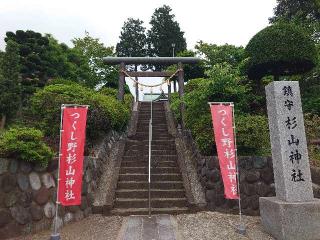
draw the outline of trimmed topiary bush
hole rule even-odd
[[[279,23],[271,26],[267,27],[256,34],[249,42],[245,49],[249,58],[246,63],[247,67],[247,74],[250,79],[260,79],[265,76],[270,75],[276,76],[301,74],[309,71],[316,65],[317,59],[317,55],[315,45],[311,38],[309,38],[302,28],[292,24],[284,23]]]
[[[5,157],[14,158],[20,160],[34,163],[39,164],[42,166],[47,166],[49,160],[53,159],[53,151],[47,146],[43,140],[43,134],[41,131],[34,128],[16,127],[18,128],[11,128],[0,135],[0,156]]]
[[[88,113],[87,126],[87,139],[92,142],[102,137],[112,129],[120,131],[125,129],[130,113],[130,109],[129,104],[122,103],[118,101],[112,96],[107,96],[77,84],[69,84],[67,85],[61,84],[47,86],[43,89],[37,91],[31,99],[31,110],[37,126],[44,131],[45,135],[56,142],[59,140],[59,135],[61,104],[79,104],[90,105]]]

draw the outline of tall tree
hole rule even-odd
[[[19,52],[19,62],[21,66],[20,70],[21,80],[21,92],[22,104],[26,106],[29,98],[39,87],[43,87],[50,78],[56,77],[57,74],[55,62],[53,60],[53,55],[48,36],[42,36],[42,34],[29,30],[28,31],[18,30],[15,33],[11,32],[7,32],[5,40],[6,42],[11,41],[15,42],[18,46]]]
[[[274,16],[268,20],[272,23],[282,21],[293,22],[306,28],[313,36],[314,40],[320,41],[320,0],[277,0],[277,5],[274,9]]]
[[[151,18],[150,24],[152,28],[147,32],[148,42],[148,48],[150,56],[168,57],[172,55],[172,44],[174,44],[174,49],[176,53],[186,50],[187,45],[184,36],[184,32],[180,28],[179,23],[175,19],[175,15],[171,13],[172,9],[167,5],[163,5],[162,7],[156,9]],[[164,67],[157,66],[158,69]]]
[[[120,41],[116,46],[116,52],[118,56],[123,57],[133,57],[146,56],[146,36],[145,32],[146,30],[144,26],[143,28],[143,21],[142,21],[138,19],[129,18],[125,21],[120,34]]]
[[[114,55],[114,51],[113,47],[105,47],[103,43],[101,43],[99,39],[91,37],[88,32],[85,32],[85,38],[76,38],[72,40],[75,50],[82,54],[83,57],[85,58],[89,65],[90,71],[90,78],[84,83],[89,87],[93,88],[99,85],[107,85],[111,87],[117,87],[117,72],[115,68],[111,66],[104,65],[102,58],[108,56]]]
[[[72,48],[68,47],[65,43],[59,43],[52,35],[46,34],[49,40],[49,49],[48,54],[50,57],[50,64],[54,66],[54,77],[61,78],[69,80],[80,83],[85,84],[90,77],[90,72],[89,63],[79,50]]]
[[[20,87],[19,74],[20,70],[19,57],[19,48],[18,44],[11,40],[8,40],[6,46],[6,50],[3,56],[3,60],[1,66],[2,77],[0,75],[0,93],[1,91],[0,99],[0,103],[1,123],[0,128],[3,129],[6,123],[6,119],[11,117],[15,115],[20,106]]]
[[[129,18],[125,21],[120,34],[120,41],[116,46],[116,52],[118,56],[123,57],[142,57],[147,55],[147,51],[146,47],[147,45],[146,36],[146,32],[145,34],[146,29],[143,25],[143,21],[142,21],[138,19]],[[129,67],[132,71],[133,67],[136,72],[138,67],[136,64],[135,66],[134,66]]]

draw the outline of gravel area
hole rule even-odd
[[[249,240],[275,240],[271,236],[264,232],[260,222],[260,217],[243,216],[243,219],[247,227],[247,234],[244,236],[239,234],[235,232],[235,227],[239,222],[239,215],[233,215],[229,214],[214,212],[200,212],[195,214],[184,214],[176,216],[178,232],[181,239],[196,240]]]
[[[183,214],[175,216],[171,216],[173,226],[176,232],[177,240],[243,240],[275,240],[270,236],[264,232],[260,222],[260,217],[242,216],[247,227],[247,234],[244,236],[236,233],[235,228],[239,220],[239,216],[235,215],[216,212],[200,212],[195,214]],[[66,225],[61,231],[61,239],[66,240],[115,240],[119,234],[123,223],[125,222],[123,217],[115,216],[109,216],[93,215],[78,222],[77,222]],[[45,240],[50,238],[51,231],[45,231],[32,235],[11,239],[9,240]]]
[[[61,239],[66,240],[115,240],[120,230],[122,224],[123,218],[118,216],[113,216],[107,217],[99,215],[93,215],[89,217],[82,220],[78,222],[72,223],[64,226],[60,233],[61,235]],[[34,235],[11,239],[12,240],[49,240],[51,233],[51,231],[44,231]]]

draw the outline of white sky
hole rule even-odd
[[[26,30],[32,30],[43,33],[50,33],[61,42],[71,45],[70,40],[75,37],[83,37],[85,30],[89,32],[91,36],[99,38],[107,46],[115,46],[117,42],[123,23],[128,17],[139,18],[144,21],[145,27],[149,27],[148,23],[155,9],[165,4],[169,5],[172,9],[181,28],[185,32],[185,36],[189,49],[193,48],[197,41],[201,40],[208,43],[241,45],[245,46],[252,36],[260,30],[268,25],[268,18],[273,15],[273,9],[276,4],[276,0],[157,0],[119,0],[113,1],[99,0],[0,0],[0,49],[4,50],[5,44],[3,40],[7,31],[15,31],[19,29]]]

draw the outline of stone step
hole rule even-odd
[[[150,189],[150,192],[151,198],[158,198],[162,197],[167,198],[185,198],[185,190],[183,189],[164,189],[166,190],[160,189]],[[118,189],[120,190],[116,190],[116,197],[119,198],[138,198],[136,199],[143,198],[148,198],[149,194],[149,193],[148,189]]]
[[[138,124],[146,125],[150,124],[149,123],[150,118],[146,119],[138,119]],[[166,120],[164,121],[161,120],[161,121],[157,119],[153,119],[153,125],[156,124],[167,124]]]
[[[181,181],[158,181],[156,182],[151,182],[151,188],[162,189],[184,189],[183,182]],[[149,183],[145,181],[119,181],[118,184],[118,189],[148,189]]]
[[[132,149],[128,149],[130,150],[125,151],[125,156],[141,156],[147,155],[148,157],[148,149],[140,150]],[[176,155],[177,153],[175,149],[162,150],[152,149],[151,150],[152,157],[154,155]]]
[[[172,161],[176,162],[177,158],[177,155],[152,155],[151,158],[152,161],[155,161],[159,163],[166,161]],[[148,155],[144,155],[140,157],[136,156],[125,155],[123,158],[123,161],[134,161],[132,162],[141,161],[148,162],[149,157]]]
[[[158,143],[154,143],[154,141],[152,141],[151,148],[155,150],[173,149],[176,149],[175,144],[175,143],[171,141],[167,143],[166,142]],[[148,142],[143,142],[138,144],[136,143],[127,143],[125,149],[126,150],[132,149],[133,150],[145,150],[149,148],[149,146]]]
[[[166,132],[167,134],[168,130],[167,127],[157,127],[153,126],[152,131],[154,133],[162,132]],[[149,126],[144,126],[142,127],[137,127],[137,130],[135,131],[140,132],[149,132]]]
[[[153,207],[160,208],[181,207],[186,207],[187,205],[187,199],[185,198],[152,198],[151,201],[151,206]],[[114,205],[115,208],[147,208],[148,206],[148,198],[116,198]]]
[[[163,174],[159,173],[152,173],[151,176],[151,182],[156,181],[182,181],[182,177],[180,173],[167,173]],[[127,173],[125,174],[120,174],[119,177],[119,181],[147,181],[148,179],[148,174],[141,174],[131,173]]]
[[[157,129],[152,129],[152,132],[153,136],[161,136],[163,135],[168,136],[169,134],[168,130],[167,129],[163,130]],[[136,135],[137,134],[144,134],[149,136],[149,129],[137,129]]]
[[[148,215],[148,208],[116,208],[111,211],[111,214],[116,215],[122,216],[137,215]],[[151,208],[151,213],[154,214],[170,214],[174,215],[179,214],[184,214],[189,212],[188,208],[184,207],[172,207],[170,208]]]
[[[162,136],[158,137],[160,136],[153,136],[152,141],[156,141],[160,140],[161,141],[166,141],[174,139],[170,136],[165,136],[167,137]],[[143,136],[137,136],[137,135],[132,137],[129,139],[140,141],[148,141],[149,137],[145,135]]]
[[[153,134],[152,139],[156,139],[163,138],[167,139],[170,138],[172,139],[172,137],[168,132],[165,132],[161,133]],[[137,138],[141,137],[145,138],[146,139],[144,140],[149,139],[149,132],[136,132],[136,133],[135,137],[139,137]]]
[[[162,123],[166,123],[166,117],[164,116],[152,116],[152,121],[156,121],[156,120],[160,121],[160,120],[164,122]],[[138,120],[150,120],[151,116],[149,115],[138,115]]]
[[[148,174],[148,168],[147,166],[145,167],[121,167],[120,170],[120,174],[132,173],[141,174]],[[153,167],[155,168],[151,168],[151,174],[164,173],[180,173],[180,172],[179,168],[175,167]]]

